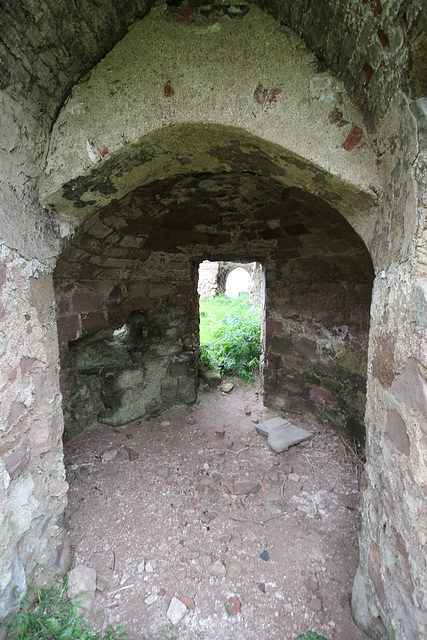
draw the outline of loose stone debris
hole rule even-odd
[[[187,607],[182,601],[175,597],[174,596],[171,600],[167,613],[167,617],[173,625],[178,625],[187,613]]]
[[[280,453],[287,451],[289,447],[305,441],[313,437],[313,434],[293,424],[289,421],[279,417],[276,417],[268,420],[261,424],[256,425],[256,428],[259,433],[268,437],[268,444],[275,452]]]
[[[117,429],[95,423],[66,445],[65,452],[70,486],[67,525],[74,551],[74,563],[94,570],[98,584],[104,584],[104,591],[90,587],[95,603],[91,616],[98,631],[110,624],[123,623],[129,640],[159,640],[169,633],[179,640],[265,640],[291,640],[312,628],[329,640],[366,640],[366,636],[352,623],[349,596],[358,558],[357,537],[360,524],[359,487],[362,465],[343,435],[307,424],[296,415],[291,418],[296,427],[306,428],[311,438],[277,454],[259,436],[256,425],[266,425],[277,413],[263,407],[255,386],[236,384],[232,394],[224,396],[217,386],[197,406],[171,411],[161,417],[138,421]],[[102,453],[116,449],[115,457],[108,463]],[[128,452],[130,447],[140,455],[132,462]],[[215,431],[225,431],[226,437],[218,437]]]
[[[93,608],[95,599],[95,591],[97,587],[97,575],[95,569],[82,565],[78,565],[71,570],[68,577],[68,585],[67,594],[69,598],[74,599],[79,603],[78,612],[85,615],[90,614]]]

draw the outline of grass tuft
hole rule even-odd
[[[259,369],[259,358],[261,353],[260,342],[260,310],[249,303],[249,293],[241,293],[236,300],[225,295],[220,295],[213,298],[200,298],[200,355],[202,364],[210,368],[215,369],[226,375],[235,375],[246,381],[253,381],[255,371]]]
[[[8,632],[7,639],[12,640],[123,640],[126,635],[120,625],[115,627],[109,626],[103,634],[92,632],[86,620],[77,611],[79,602],[68,598],[66,594],[67,586],[66,582],[57,585],[46,591],[36,590],[36,602],[29,607],[28,595],[21,602],[19,608],[11,619],[5,623]]]

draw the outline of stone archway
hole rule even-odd
[[[62,421],[57,383],[57,362],[51,273],[56,259],[75,232],[76,246],[108,206],[158,179],[232,173],[236,168],[293,192],[287,200],[327,204],[349,223],[368,247],[375,270],[369,351],[367,409],[368,457],[360,568],[352,598],[358,622],[376,637],[421,638],[427,627],[423,516],[426,501],[425,444],[426,349],[425,272],[425,143],[422,133],[425,111],[419,82],[412,102],[404,93],[408,29],[420,11],[420,2],[387,7],[364,2],[364,8],[325,2],[307,9],[302,3],[281,2],[271,9],[305,37],[305,43],[255,6],[213,15],[158,6],[147,18],[132,27],[119,45],[75,88],[61,111],[60,107],[82,67],[88,70],[124,33],[133,16],[143,16],[146,9],[139,4],[132,15],[111,20],[111,38],[108,21],[100,20],[92,29],[98,36],[72,53],[57,38],[57,56],[44,55],[50,42],[10,47],[20,55],[5,53],[13,72],[4,74],[6,139],[0,150],[7,168],[2,196],[2,229],[7,246],[2,248],[1,294],[7,335],[1,337],[6,377],[3,398],[2,470],[6,499],[4,532],[7,550],[0,560],[8,580],[1,584],[1,617],[11,611],[14,585],[25,588],[26,580],[49,583],[52,564],[63,572],[68,560],[60,522],[66,501],[60,442]],[[318,352],[319,335],[304,344],[273,343],[271,380],[276,398],[278,384],[290,384],[285,365]],[[71,318],[61,326],[70,339],[81,336],[83,323],[102,306],[87,310],[84,287],[67,311],[67,296],[63,297],[60,318]],[[301,315],[301,301],[293,295],[300,284],[288,293],[296,309],[294,317],[272,314],[271,334],[308,320]],[[87,245],[67,264],[64,252],[55,274],[72,278],[80,273],[75,259],[89,263],[92,249]],[[70,24],[54,10],[46,21],[33,18],[34,33],[56,38],[54,23]],[[351,93],[350,100],[344,87],[306,47],[307,42],[321,55],[324,63],[336,69]],[[101,222],[94,240],[102,244],[115,221]],[[118,288],[119,305],[102,315],[121,316],[126,295]],[[273,226],[265,244],[290,240]],[[100,267],[114,270],[127,258],[110,256]],[[313,403],[326,401],[325,386],[316,385]],[[300,229],[296,237],[307,248],[311,237]],[[318,287],[316,297],[320,307],[323,293]],[[329,260],[322,273],[336,266]],[[344,254],[345,241],[336,238]],[[21,27],[12,36],[22,39]],[[352,101],[362,106],[366,119]],[[152,51],[160,52],[154,63]]]
[[[186,318],[185,336],[175,331],[179,344],[157,360],[157,395],[141,411],[157,411],[168,405],[194,399],[196,361],[194,338],[196,312],[194,267],[203,259],[259,260],[265,265],[268,315],[264,343],[263,377],[267,403],[310,412],[319,417],[360,431],[363,420],[369,304],[373,275],[372,260],[366,247],[371,249],[374,265],[376,246],[372,241],[381,182],[374,152],[363,129],[363,120],[346,98],[344,88],[331,77],[318,77],[302,52],[295,67],[296,42],[289,47],[275,30],[275,46],[282,49],[281,60],[287,60],[289,79],[284,81],[283,65],[274,72],[269,64],[263,71],[246,63],[250,51],[243,45],[236,64],[245,70],[240,77],[225,71],[226,60],[211,67],[209,58],[218,53],[212,32],[204,44],[207,53],[202,57],[196,29],[159,11],[135,30],[100,64],[90,80],[77,87],[55,124],[47,164],[47,175],[41,186],[44,201],[60,222],[64,238],[71,237],[55,271],[56,288],[66,312],[59,317],[60,342],[79,344],[79,339],[90,341],[122,327],[129,315],[141,313],[140,327],[154,326],[153,341],[141,349],[148,355],[156,351],[164,322],[160,312],[177,300],[177,313]],[[196,74],[202,81],[191,95],[184,83],[169,74],[162,86],[151,73],[142,93],[134,69],[151,66],[149,45],[135,58],[135,43],[172,29],[176,60],[194,46],[202,63]],[[115,397],[129,396],[129,379],[148,380],[147,369],[134,362],[117,375],[107,376],[101,386]],[[249,27],[262,51],[272,36],[272,24],[254,9],[240,26],[243,41]],[[162,253],[174,264],[167,281],[151,283],[156,295],[132,280],[136,273],[149,279],[157,272],[168,274]],[[104,419],[120,419],[122,400],[105,408]],[[283,101],[279,76],[286,86],[291,76],[299,79]],[[126,102],[120,135],[115,122],[120,100]],[[92,283],[103,280],[115,285],[100,295]],[[235,42],[237,22],[219,36]],[[151,110],[146,98],[162,99],[162,112]],[[346,113],[348,123],[337,127],[336,113]],[[117,97],[102,93],[113,81]],[[284,276],[290,288],[286,292],[276,285]],[[222,215],[228,209],[234,220],[231,226]],[[146,115],[144,121],[130,116],[136,110]],[[293,294],[305,286],[305,300]],[[303,313],[309,297],[313,313]],[[309,281],[314,265],[318,282]],[[353,316],[355,323],[351,327],[342,320]],[[79,407],[70,393],[71,411]],[[240,110],[241,95],[245,96],[246,110]],[[333,291],[337,278],[341,282],[339,293]],[[238,207],[229,195],[235,188]],[[134,243],[140,229],[144,242]],[[310,107],[301,120],[294,116]],[[129,59],[129,77],[122,63]],[[142,251],[141,264],[135,256]],[[296,365],[300,372],[292,378]],[[321,312],[320,324],[314,317]]]
[[[116,425],[196,398],[197,379],[197,311],[195,266],[208,256],[240,262],[253,258],[264,264],[267,292],[263,376],[266,402],[279,408],[308,412],[324,421],[332,421],[362,438],[370,294],[373,276],[371,260],[365,245],[345,218],[325,201],[285,182],[287,171],[282,152],[275,146],[275,155],[263,152],[263,141],[251,138],[243,132],[211,126],[198,136],[198,151],[208,131],[209,144],[221,140],[227,149],[234,148],[233,164],[225,171],[178,173],[140,186],[88,216],[59,259],[54,276],[58,308],[59,341],[63,355],[63,394],[67,402],[68,426],[83,424],[99,412],[102,420]],[[113,332],[138,315],[144,340],[125,346],[134,355],[123,363],[122,337],[115,341]],[[174,130],[174,139],[192,139],[190,124]],[[146,399],[136,403],[132,389],[145,388],[144,380],[150,380]],[[156,154],[164,155],[161,138],[170,139],[170,130],[157,133]],[[147,144],[144,140],[125,149],[130,158]],[[205,157],[224,153],[218,146],[205,150]],[[336,190],[339,182],[324,173],[324,190],[329,180]],[[122,150],[119,154],[123,176],[126,164]],[[71,185],[65,185],[63,192],[67,200]],[[112,156],[110,171],[114,174],[115,160]],[[82,356],[82,345],[92,356]],[[82,191],[77,196],[82,203],[86,194]],[[87,178],[83,178],[82,187],[88,190]],[[95,168],[89,181],[97,181]],[[367,195],[360,193],[362,207]],[[302,172],[309,166],[301,161]]]

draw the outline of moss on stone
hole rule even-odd
[[[424,13],[420,18],[416,27],[413,32],[411,50],[411,68],[409,74],[409,85],[412,91],[412,97],[415,99],[427,96],[427,17]]]

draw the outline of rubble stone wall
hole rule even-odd
[[[219,285],[220,263],[213,261],[204,261],[199,265],[198,282],[198,292],[200,296],[207,297],[215,297],[219,292]]]
[[[71,561],[68,538],[63,528],[63,513],[66,506],[68,485],[65,478],[62,456],[62,442],[63,420],[58,380],[58,351],[53,296],[52,276],[48,268],[35,259],[28,260],[3,245],[0,250],[1,335],[0,340],[2,381],[0,461],[1,486],[0,511],[1,516],[0,587],[0,618],[4,617],[15,603],[14,596],[15,586],[21,594],[25,592],[27,584],[49,585],[56,575],[68,569]]]
[[[139,265],[135,275],[115,269],[114,279],[107,279],[105,272],[100,279],[70,279],[60,275],[77,267],[75,262],[67,263],[66,257],[79,255],[76,242],[59,261],[55,275],[55,292],[58,311],[57,315],[61,368],[61,387],[65,420],[65,437],[69,438],[83,430],[90,420],[98,419],[104,423],[118,426],[147,415],[156,415],[163,409],[194,402],[196,398],[197,380],[198,308],[194,288],[194,268],[186,257],[155,254]]]
[[[364,416],[366,399],[367,361],[372,274],[368,259],[364,270],[361,264],[357,279],[344,261],[329,262],[318,258],[308,269],[309,258],[303,257],[301,261],[279,262],[266,265],[266,339],[263,371],[265,400],[269,406],[311,416],[320,423],[339,426],[345,429],[360,442],[364,442],[365,434]]]
[[[376,638],[423,638],[427,633],[426,564],[425,546],[426,542],[427,452],[426,446],[427,404],[427,361],[426,300],[423,293],[427,276],[426,243],[426,161],[424,132],[426,120],[420,105],[411,104],[418,118],[418,138],[412,111],[404,100],[396,104],[379,132],[382,146],[389,149],[383,167],[386,176],[384,205],[378,219],[379,236],[376,251],[381,255],[384,268],[379,271],[374,284],[371,314],[366,421],[367,429],[367,486],[364,496],[363,527],[360,542],[361,560],[353,591],[353,610],[357,621]]]

